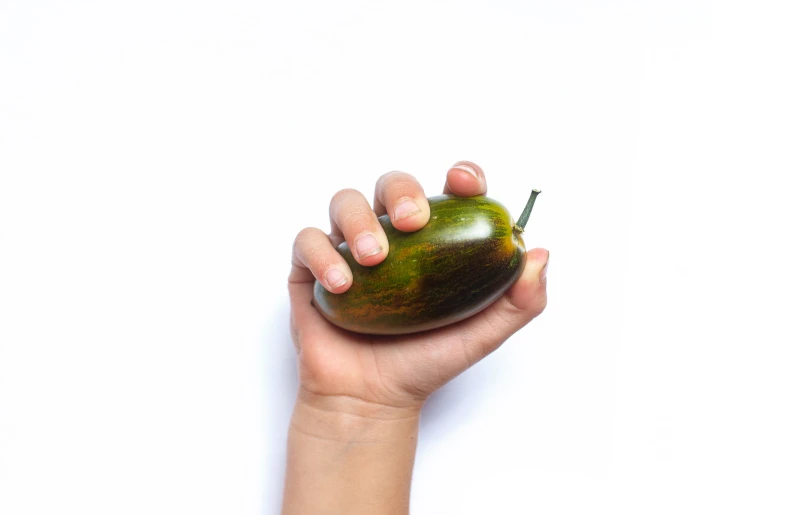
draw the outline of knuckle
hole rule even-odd
[[[345,188],[340,190],[332,196],[331,203],[332,207],[333,206],[341,204],[351,197],[359,193],[358,191],[352,188]]]
[[[354,189],[349,188],[338,191],[332,199],[329,210],[331,218],[340,226],[350,222],[350,220],[355,220],[362,216],[365,216],[367,211],[372,211],[368,203],[361,193]]]
[[[406,196],[411,197],[415,196],[421,189],[415,181],[406,179],[394,183],[390,189],[389,194],[390,197],[396,200]]]
[[[312,236],[317,229],[312,227],[308,227],[300,230],[297,234],[294,241],[294,247],[299,248],[304,246],[307,242],[311,240]]]
[[[548,303],[547,295],[543,295],[542,297],[537,300],[531,310],[532,318],[534,318],[538,316],[545,311]]]
[[[368,206],[366,208],[362,206],[357,206],[346,211],[339,221],[340,225],[344,228],[357,228],[366,226],[372,217],[371,217],[370,213],[372,213]]]
[[[534,297],[529,303],[521,302],[516,304],[513,298],[507,296],[506,311],[523,326],[527,324],[542,313],[545,309],[547,304],[547,298],[545,294]]]
[[[391,171],[385,174],[381,175],[376,183],[376,188],[380,191],[393,181],[397,177],[404,175],[408,175],[403,172],[395,170],[396,171]]]
[[[391,176],[388,181],[383,184],[378,190],[380,196],[384,199],[388,199],[394,201],[404,197],[413,197],[420,193],[424,192],[416,178],[409,174],[401,172],[391,172],[400,175]]]
[[[308,265],[313,267],[323,252],[322,239],[326,236],[319,229],[312,227],[301,229],[297,235],[294,242],[294,248],[295,254],[307,262]]]
[[[318,272],[329,267],[333,261],[330,255],[333,251],[330,251],[319,244],[315,243],[307,247],[304,254],[309,266],[313,272]]]

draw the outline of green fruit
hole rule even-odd
[[[461,197],[446,195],[429,198],[430,219],[427,225],[418,231],[410,233],[397,231],[385,215],[378,218],[389,241],[389,254],[381,264],[371,267],[360,266],[355,260],[346,242],[337,248],[352,270],[353,282],[349,290],[341,294],[330,293],[317,281],[314,286],[314,305],[327,320],[343,329],[366,334],[406,334],[437,328],[465,319],[483,310],[500,297],[518,278],[523,270],[525,249],[521,235],[539,190],[534,191],[519,221],[514,225],[510,214],[502,204],[483,196]]]

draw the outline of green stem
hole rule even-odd
[[[519,233],[523,232],[532,210],[537,196],[542,192],[537,189],[533,189],[530,197],[521,215],[515,225],[513,229]]]

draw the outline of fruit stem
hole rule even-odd
[[[523,211],[515,225],[514,230],[519,233],[523,233],[525,227],[530,215],[537,197],[541,192],[541,191],[537,189],[533,189],[530,197]]]

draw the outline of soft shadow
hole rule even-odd
[[[481,363],[466,371],[430,396],[424,406],[420,423],[420,442],[433,442],[444,437],[450,429],[459,424],[464,423],[480,410],[482,403],[486,402],[487,383],[491,375],[487,363]]]
[[[277,312],[273,314],[264,329],[262,344],[265,348],[265,366],[264,395],[267,411],[265,416],[268,426],[265,430],[265,460],[264,465],[267,469],[264,476],[271,479],[265,483],[264,514],[280,513],[283,496],[283,488],[286,464],[286,451],[288,427],[298,388],[297,360],[289,329],[289,305],[285,301]]]

